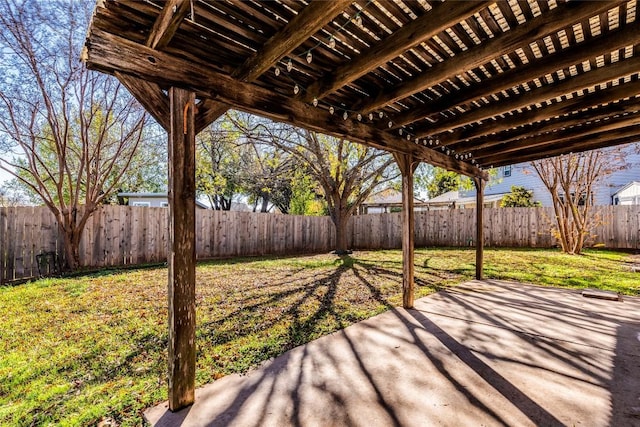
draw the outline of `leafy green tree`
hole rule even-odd
[[[280,212],[285,214],[289,213],[292,194],[292,181],[295,170],[295,160],[285,152],[262,144],[256,144],[252,141],[248,141],[247,145],[253,152],[253,156],[247,157],[241,177],[243,191],[248,196],[249,200],[254,206],[254,211],[258,210],[258,204],[260,212],[268,212],[274,205]]]
[[[420,173],[416,175],[416,183],[420,186],[425,188],[430,199],[450,191],[461,190],[470,190],[474,188],[473,181],[468,177],[438,167],[426,166]],[[497,169],[490,169],[488,173],[490,177],[489,185],[496,184],[501,181],[497,176]],[[421,164],[418,171],[422,168]]]
[[[533,190],[528,190],[521,186],[511,186],[511,192],[507,194],[502,198],[500,206],[503,207],[538,207],[542,204],[538,201],[533,201]]]
[[[327,206],[323,198],[318,195],[319,191],[313,177],[306,173],[305,168],[299,168],[294,174],[292,182],[292,195],[290,205],[290,214],[303,215],[319,216],[328,214]]]
[[[233,201],[241,190],[241,173],[247,156],[238,144],[238,134],[229,128],[228,123],[223,120],[214,122],[211,126],[199,134],[197,139],[196,164],[196,180],[197,194],[207,196],[212,207],[217,210],[230,210]]]
[[[458,190],[461,185],[461,177],[458,173],[445,170],[441,168],[434,168],[432,177],[428,178],[426,186],[430,199],[450,191]]]

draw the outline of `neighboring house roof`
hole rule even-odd
[[[613,193],[614,196],[634,186],[640,186],[640,182],[636,181],[632,181],[621,187]]]
[[[232,211],[251,212],[252,210],[246,203],[242,202],[232,202],[231,205],[231,209]]]
[[[460,198],[460,193],[456,190],[452,190],[437,196],[426,201],[428,204],[449,203],[453,202],[457,202]]]
[[[454,190],[442,194],[433,198],[429,200],[425,203],[431,206],[446,206],[450,204],[455,202],[456,205],[466,205],[475,203],[476,199],[475,195],[465,197],[461,197],[460,192],[456,190]],[[499,194],[485,195],[483,199],[485,203],[495,202],[499,201],[503,198],[506,193],[501,193]]]
[[[156,193],[148,192],[142,192],[138,193],[134,192],[122,192],[117,194],[118,197],[135,198],[168,198],[168,194],[165,192]],[[196,206],[205,209],[210,209],[209,206],[197,200],[196,201]]]
[[[482,198],[484,203],[489,203],[501,201],[504,196],[509,193],[501,193],[503,194],[498,194],[486,195]],[[460,204],[465,204],[463,205],[474,203],[476,202],[476,197],[474,196],[472,197],[467,197],[461,198],[455,203]]]
[[[156,193],[152,192],[120,192],[122,193],[118,193],[118,197],[128,197],[151,198],[155,198],[168,197],[168,193],[166,192],[160,192]]]
[[[399,191],[391,189],[388,189],[369,197],[363,204],[367,206],[381,206],[402,205],[402,193]],[[414,197],[414,203],[423,203],[423,201],[419,199]]]

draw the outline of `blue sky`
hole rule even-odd
[[[11,175],[3,170],[0,169],[0,186],[5,183],[5,182],[10,180],[13,178],[12,175]]]

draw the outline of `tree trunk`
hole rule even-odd
[[[269,198],[264,195],[261,196],[262,201],[260,213],[266,213],[268,212],[268,208]]]
[[[65,257],[64,269],[68,271],[74,271],[78,269],[80,264],[78,244],[74,242],[79,242],[79,238],[75,238],[75,224],[73,224],[68,219],[61,215],[63,218],[58,217],[58,229],[63,238],[64,251]]]
[[[350,253],[348,249],[347,234],[347,227],[350,216],[343,212],[336,212],[332,217],[335,226],[336,236],[336,245],[335,254],[342,255]]]

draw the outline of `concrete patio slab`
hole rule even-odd
[[[640,426],[640,298],[625,297],[622,302],[585,298],[577,291],[538,287],[499,281],[472,281],[416,301],[413,310],[394,309],[292,350],[244,376],[230,375],[196,391],[196,404],[180,412],[170,413],[165,403],[147,410],[144,417],[154,426],[458,426]]]

